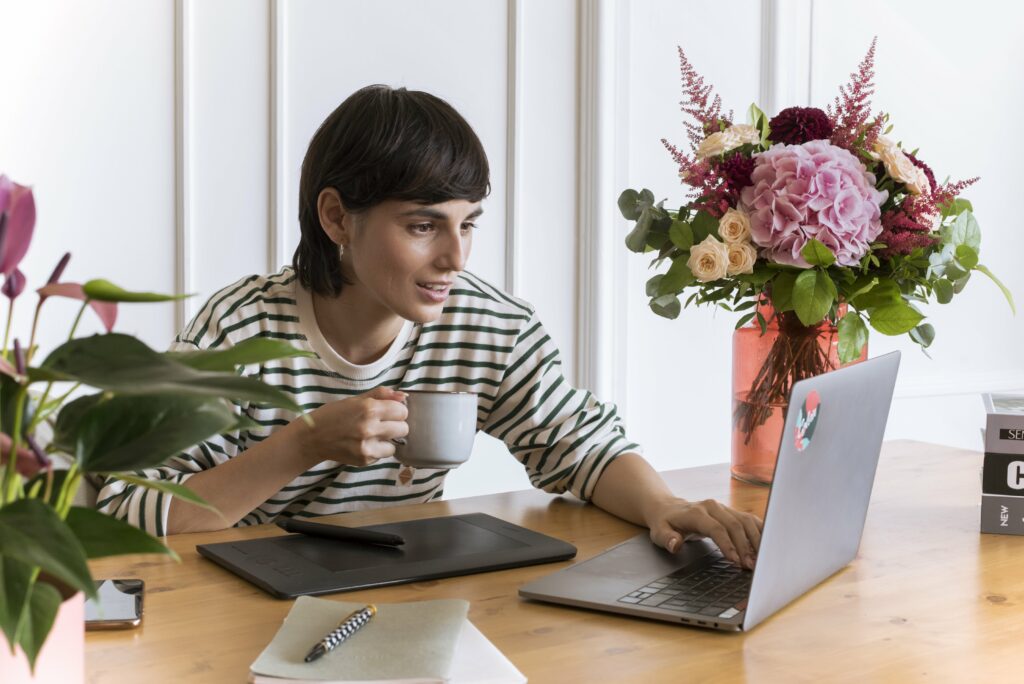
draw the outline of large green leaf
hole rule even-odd
[[[51,507],[36,499],[23,499],[0,508],[0,556],[8,556],[29,565],[38,567],[72,587],[83,591],[90,597],[95,597],[95,588],[86,563],[84,550],[68,526],[57,515]]]
[[[676,257],[664,278],[660,281],[657,292],[658,295],[675,294],[681,291],[687,286],[693,283],[695,279],[690,269],[687,264],[687,259],[683,255]]]
[[[790,272],[781,272],[771,282],[771,298],[773,308],[780,313],[793,310],[793,291],[797,274]]]
[[[48,583],[36,581],[32,586],[27,609],[24,614],[23,621],[19,633],[19,642],[30,664],[30,668],[34,671],[34,665],[39,652],[45,642],[61,604],[62,598],[58,590]]]
[[[270,360],[294,357],[315,357],[316,353],[298,349],[284,340],[265,338],[250,338],[223,350],[211,350],[180,352],[166,352],[164,356],[197,370],[214,371],[233,371],[238,366],[263,363]]]
[[[848,363],[859,358],[864,347],[868,341],[869,332],[861,316],[857,313],[850,311],[839,322],[838,327],[839,343],[838,348],[840,363]]]
[[[801,251],[802,256],[810,265],[826,267],[831,266],[836,260],[835,255],[821,242],[816,239],[812,238],[804,245]]]
[[[715,234],[717,237],[717,232],[719,224],[719,220],[707,212],[702,210],[698,211],[690,225],[692,231],[694,244],[699,244],[709,235]]]
[[[870,319],[872,327],[885,335],[899,335],[913,330],[924,318],[922,314],[905,302],[901,302],[877,308],[871,312]]]
[[[674,220],[671,225],[669,231],[669,237],[674,246],[682,250],[688,250],[693,246],[694,242],[693,232],[689,224],[678,220]]]
[[[865,292],[856,296],[853,300],[854,306],[858,309],[871,309],[892,304],[898,303],[902,301],[901,293],[898,284],[891,280],[886,279],[884,280],[879,280],[875,285]]]
[[[991,279],[1001,290],[1008,302],[1012,312],[1016,313],[1014,301],[1012,294],[1008,289],[988,268],[981,264],[978,264],[975,269],[983,273]]]
[[[109,475],[114,478],[136,486],[151,489],[165,493],[187,502],[215,512],[218,510],[214,506],[206,501],[191,489],[183,485],[164,480],[151,480],[124,473],[110,473]]]
[[[793,305],[799,319],[805,325],[813,325],[821,321],[828,313],[837,295],[836,286],[827,273],[813,269],[804,271],[796,279],[793,290]]]
[[[104,279],[95,279],[87,282],[83,285],[83,291],[87,297],[95,300],[113,302],[158,302],[178,300],[194,296],[189,294],[169,295],[145,292],[136,292],[128,291]]]
[[[163,554],[179,560],[177,554],[154,537],[139,529],[123,521],[111,517],[91,508],[71,507],[66,522],[81,544],[89,558],[99,558],[109,556],[131,554]]]
[[[169,458],[211,436],[229,431],[238,420],[230,404],[221,399],[197,396],[157,395],[132,396],[120,395],[97,399],[97,394],[77,400],[58,416],[54,442],[62,449],[73,443],[75,456],[83,472],[112,472],[144,469],[160,465]],[[85,411],[80,410],[79,403],[88,404]]]
[[[71,340],[54,350],[44,362],[43,367],[93,387],[128,395],[151,394],[183,394],[199,396],[212,396],[263,403],[300,412],[301,408],[285,393],[258,380],[231,374],[193,369],[151,349],[134,337],[113,333]]]
[[[11,648],[16,643],[18,626],[28,600],[32,581],[33,567],[11,557],[0,555],[0,626]]]

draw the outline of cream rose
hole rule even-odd
[[[743,210],[729,208],[720,220],[719,225],[719,233],[723,241],[727,243],[748,242],[750,238],[750,221],[748,216]]]
[[[727,254],[728,260],[727,275],[734,275],[752,273],[754,264],[757,258],[757,252],[753,245],[748,242],[734,242],[727,244]]]
[[[729,127],[723,131],[719,131],[711,134],[701,142],[696,151],[696,158],[703,159],[713,156],[717,156],[744,144],[752,144],[760,142],[760,133],[755,127],[745,124],[738,124]]]
[[[726,245],[710,234],[699,244],[692,248],[687,264],[696,279],[701,282],[708,282],[717,280],[727,275],[729,263],[728,249]]]
[[[874,146],[875,156],[882,161],[887,172],[892,178],[907,185],[908,189],[914,194],[921,194],[928,185],[927,179],[922,170],[915,166],[897,145],[883,136],[879,136]],[[925,183],[920,183],[922,178]]]

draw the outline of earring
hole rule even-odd
[[[338,257],[340,261],[343,258],[344,250],[345,249],[343,244],[339,244],[338,247]]]

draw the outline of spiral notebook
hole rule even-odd
[[[466,618],[469,603],[461,600],[440,600],[377,605],[377,615],[347,640],[323,657],[311,663],[304,663],[304,657],[314,643],[336,627],[347,615],[365,605],[303,596],[298,598],[275,637],[251,666],[249,681],[255,684],[296,684],[303,682],[359,684],[428,684],[439,683],[464,684],[518,684],[528,681],[503,654]]]

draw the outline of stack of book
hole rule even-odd
[[[467,619],[468,602],[460,600],[441,600],[375,605],[376,613],[323,656],[307,663],[306,658],[312,648],[351,614],[366,606],[360,604],[301,596],[296,601],[277,634],[251,666],[249,680],[255,684],[296,684],[300,682],[317,682],[429,684],[436,683],[519,684],[528,681],[503,654]]]
[[[987,414],[987,421],[984,435],[985,451],[982,479],[981,532],[988,533],[1022,535],[1024,531],[1024,394],[984,394],[983,399]]]

